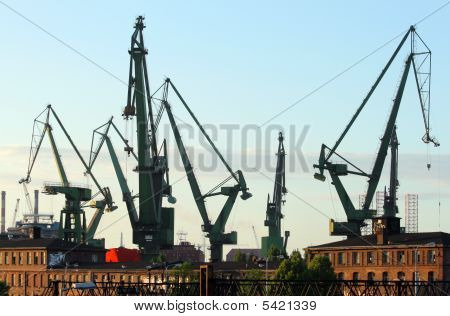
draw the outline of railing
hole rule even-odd
[[[211,279],[209,285],[212,289],[211,294],[221,296],[415,296],[445,296],[450,294],[450,282],[444,281],[428,282],[420,281],[416,282],[411,281],[305,281],[261,280],[218,279]],[[81,296],[200,296],[200,282],[178,283],[139,283],[117,282],[99,282],[88,288],[77,288],[75,282],[53,281],[49,287],[44,290],[43,296],[58,295]]]

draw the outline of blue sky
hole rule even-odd
[[[171,78],[202,122],[214,125],[224,124],[259,125],[407,28],[444,3],[440,1],[327,1],[323,2],[289,1],[188,1],[80,1],[76,2],[46,1],[3,1],[8,5],[122,80],[127,82],[129,41],[135,17],[141,14],[146,17],[145,41],[149,51],[150,78],[152,90],[167,76]],[[33,119],[48,103],[52,103],[77,144],[87,156],[92,130],[114,115],[119,126],[124,126],[120,114],[126,100],[126,85],[84,59],[4,6],[0,4],[0,36],[2,43],[0,54],[0,99],[4,116],[0,138],[0,184],[8,193],[8,204],[11,211],[16,197],[24,197],[16,181],[26,172],[28,149]],[[421,231],[440,230],[449,231],[450,150],[447,144],[450,90],[448,84],[450,41],[448,37],[450,5],[418,25],[418,31],[433,52],[432,102],[432,129],[442,144],[439,150],[429,149],[420,141],[423,131],[418,101],[412,80],[408,83],[398,120],[401,158],[400,165],[400,194],[413,191],[421,196],[420,227]],[[312,204],[329,217],[343,218],[344,214],[334,193],[330,194],[328,185],[312,180],[312,168],[322,143],[333,144],[398,43],[397,39],[313,95],[270,122],[287,128],[294,126],[298,135],[305,124],[311,127],[302,146],[309,168],[307,172],[298,168],[287,175],[287,185],[291,192]],[[340,149],[368,168],[373,159],[407,50],[403,51]],[[249,202],[239,201],[229,221],[229,228],[239,230],[239,245],[254,247],[251,224],[261,238],[266,232],[263,225],[266,194],[272,191],[273,183],[256,172],[247,172],[247,180],[255,195]],[[285,211],[287,221],[284,229],[291,229],[290,249],[333,240],[327,233],[328,219],[288,193]],[[178,196],[176,229],[188,230],[192,242],[202,243],[200,223],[186,180],[173,187]],[[40,188],[43,180],[57,180],[57,175],[50,155],[45,148],[35,170],[30,188]],[[63,138],[59,136],[58,143],[63,149],[65,164],[74,181],[83,181],[82,170]],[[122,230],[130,247],[129,225],[125,219],[99,235],[108,237],[108,246],[117,245]],[[105,152],[97,173],[103,184],[112,187],[120,204],[120,195]],[[229,156],[239,157],[242,153],[240,136],[234,135],[230,147],[224,134],[219,132],[216,145]],[[275,161],[276,130],[271,140],[244,149],[251,154],[260,150]],[[349,177],[346,182],[354,198],[366,188],[364,182]],[[218,172],[213,174],[200,173],[204,189],[225,176]],[[42,205],[58,213],[58,198],[42,197]],[[105,216],[101,229],[125,213],[124,204],[116,213]],[[440,190],[441,220],[439,225],[437,210]],[[428,172],[425,167],[427,160],[432,160],[432,170]],[[188,117],[178,108],[176,114],[184,120]],[[172,180],[183,174],[175,170]],[[194,141],[190,145],[198,149],[198,143]],[[398,203],[403,213],[403,199]],[[287,145],[287,152],[295,151]]]

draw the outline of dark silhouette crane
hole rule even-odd
[[[261,242],[261,256],[265,258],[269,257],[269,252],[271,248],[275,248],[279,253],[281,255],[286,255],[286,249],[288,238],[290,234],[290,231],[285,231],[285,239],[281,235],[281,221],[283,217],[282,211],[282,207],[285,203],[284,196],[287,192],[285,184],[285,157],[286,155],[283,143],[284,139],[283,135],[280,131],[278,139],[279,143],[277,154],[277,161],[275,178],[274,189],[272,197],[272,201],[270,201],[270,194],[267,198],[266,218],[264,224],[268,229],[268,236],[262,237]]]
[[[319,170],[314,176],[317,180],[325,181],[324,171],[327,170],[331,178],[347,216],[347,222],[340,222],[330,221],[330,235],[359,236],[365,220],[374,218],[375,210],[369,209],[378,185],[389,146],[391,146],[392,159],[391,164],[391,176],[389,194],[385,194],[387,199],[384,205],[384,212],[380,219],[389,232],[400,232],[400,219],[395,216],[398,211],[396,204],[396,192],[398,184],[397,170],[398,160],[398,142],[396,132],[396,121],[407,79],[411,67],[413,68],[415,80],[425,127],[425,133],[422,139],[424,143],[432,143],[436,146],[440,146],[435,137],[430,136],[430,88],[431,66],[431,52],[428,47],[417,33],[413,25],[404,36],[361,104],[333,147],[330,148],[323,143],[318,163],[313,166]],[[397,90],[376,158],[371,173],[365,172],[345,158],[337,153],[337,149],[368,101],[408,38],[409,36],[411,40],[410,51],[406,59],[403,72]],[[356,209],[339,177],[351,174],[368,178],[368,186],[367,191],[362,209]],[[330,160],[335,156],[346,163],[334,163]],[[417,44],[421,44],[421,50],[416,49]],[[352,166],[351,170],[348,165]]]

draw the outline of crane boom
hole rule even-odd
[[[398,156],[397,157],[398,143],[396,132],[396,121],[411,65],[414,71],[415,80],[425,126],[425,134],[422,139],[426,143],[432,143],[436,146],[440,146],[435,137],[430,136],[429,116],[430,112],[430,87],[431,65],[431,51],[416,32],[412,25],[400,42],[367,95],[338,139],[334,146],[330,148],[323,143],[318,163],[313,166],[319,170],[314,176],[318,180],[325,181],[324,170],[328,170],[341,202],[347,216],[347,222],[330,222],[330,231],[332,235],[344,235],[349,236],[360,235],[365,219],[371,219],[375,214],[375,210],[370,209],[381,175],[388,151],[389,146],[391,146],[391,174],[389,195],[385,194],[388,203],[385,203],[384,212],[382,219],[390,231],[400,231],[399,219],[394,216],[397,212],[396,199],[396,192],[398,184],[397,170]],[[338,147],[375,90],[408,38],[411,37],[411,50],[406,59],[400,82],[398,87],[375,161],[370,173],[365,172],[337,153]],[[345,188],[340,180],[340,176],[345,176],[350,174],[368,177],[368,186],[364,202],[360,210],[355,209]],[[424,50],[419,52],[416,48],[416,37],[423,44]],[[331,163],[332,156],[336,156],[346,163]],[[427,61],[430,65],[428,70],[422,70]],[[416,58],[422,58],[419,64],[415,62]],[[354,168],[356,170],[349,170],[348,165]],[[420,77],[425,73],[425,78]]]
[[[223,245],[228,244],[237,244],[237,232],[233,231],[229,233],[225,233],[225,227],[239,192],[241,192],[241,198],[245,200],[252,196],[249,192],[243,175],[241,171],[233,172],[231,168],[221,154],[187,104],[172,82],[167,77],[163,90],[163,96],[161,100],[161,104],[168,116],[186,174],[194,199],[203,222],[202,226],[202,230],[206,233],[206,237],[210,239],[211,255],[210,260],[214,262],[222,261],[223,253]],[[205,194],[202,194],[190,160],[183,142],[170,105],[168,101],[168,90],[170,86],[175,93],[195,122],[229,172],[230,176]],[[220,195],[228,197],[225,202],[215,222],[213,224],[208,216],[205,201],[205,198]],[[234,178],[237,183],[233,186],[224,186],[225,183]]]

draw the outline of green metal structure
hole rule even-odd
[[[379,218],[390,232],[400,232],[400,219],[395,216],[398,211],[396,204],[396,192],[398,185],[397,171],[398,157],[398,142],[396,132],[396,121],[407,79],[411,66],[413,70],[425,127],[425,134],[422,139],[426,143],[432,143],[439,147],[439,143],[435,138],[430,136],[430,88],[431,66],[431,51],[416,32],[412,25],[404,36],[356,112],[333,147],[330,148],[323,143],[318,163],[313,166],[319,170],[314,176],[317,180],[325,181],[324,171],[327,170],[332,180],[347,217],[347,222],[340,222],[330,221],[330,235],[359,236],[365,219],[372,219],[376,210],[370,209],[380,178],[389,147],[391,145],[391,177],[389,193],[385,193],[384,215]],[[402,74],[379,148],[371,173],[364,171],[337,153],[337,149],[370,98],[408,38],[411,40],[410,51],[406,60]],[[356,209],[341,181],[340,177],[351,174],[368,178],[368,187],[362,209]],[[333,156],[346,163],[332,163]],[[420,45],[421,49],[416,48]]]
[[[152,109],[146,58],[148,53],[144,45],[143,30],[145,26],[143,17],[139,16],[136,21],[131,39],[130,56],[129,81],[127,100],[123,115],[126,120],[136,117],[137,135],[137,156],[138,164],[134,171],[138,173],[139,182],[138,209],[138,218],[133,228],[133,243],[138,245],[144,260],[151,260],[158,256],[162,247],[171,247],[173,243],[173,234],[174,212],[173,208],[162,208],[163,197],[171,197],[171,187],[168,180],[168,171],[165,141],[160,149],[157,144],[156,132],[157,128]],[[126,151],[133,150],[127,146]]]
[[[270,195],[268,195],[266,213],[266,217],[264,224],[268,229],[268,236],[262,237],[261,240],[261,256],[266,259],[269,255],[269,250],[273,247],[279,251],[279,253],[286,256],[287,254],[286,250],[287,242],[290,232],[285,230],[285,237],[284,241],[281,232],[281,221],[283,217],[282,210],[282,206],[285,203],[284,196],[287,192],[285,185],[285,157],[286,155],[283,143],[284,139],[283,135],[280,131],[278,139],[279,143],[277,154],[277,160],[274,189],[272,199],[270,202]]]
[[[210,242],[210,246],[211,254],[210,261],[215,262],[222,261],[223,255],[223,245],[230,245],[237,244],[237,232],[233,231],[229,233],[225,233],[225,227],[239,192],[241,192],[241,197],[244,201],[252,196],[249,192],[243,175],[240,170],[234,172],[225,160],[181,95],[170,79],[166,79],[162,86],[158,90],[162,89],[162,98],[158,99],[154,97],[153,100],[162,102],[158,116],[159,120],[164,110],[166,111],[169,119],[186,174],[194,199],[203,222],[202,228]],[[171,106],[168,101],[169,87],[173,90],[200,130],[217,156],[226,168],[230,175],[224,180],[210,190],[205,195],[201,191],[196,176],[180,134]],[[214,196],[226,196],[227,198],[215,222],[213,224],[208,215],[206,204],[206,199]],[[224,186],[231,179],[235,180],[237,184],[230,186]]]
[[[48,105],[46,109],[36,118],[34,122],[28,169],[26,177],[20,180],[19,183],[29,183],[31,180],[31,173],[46,133],[48,136],[61,182],[59,183],[44,183],[43,192],[50,195],[60,194],[64,194],[65,198],[65,206],[61,211],[60,216],[59,237],[64,240],[79,243],[85,243],[96,246],[104,246],[103,241],[94,239],[95,233],[105,210],[112,211],[116,209],[109,190],[107,187],[101,188],[93,174],[89,172],[90,176],[99,190],[99,194],[103,194],[103,199],[98,201],[94,200],[89,187],[81,185],[70,183],[68,179],[62,162],[61,157],[53,135],[53,129],[50,123],[50,114],[52,114],[63,131],[82,163],[87,166],[84,160],[51,105]],[[84,208],[89,200],[92,203],[87,207],[92,207],[97,209],[87,228]],[[45,121],[41,121],[41,116],[45,117]]]

